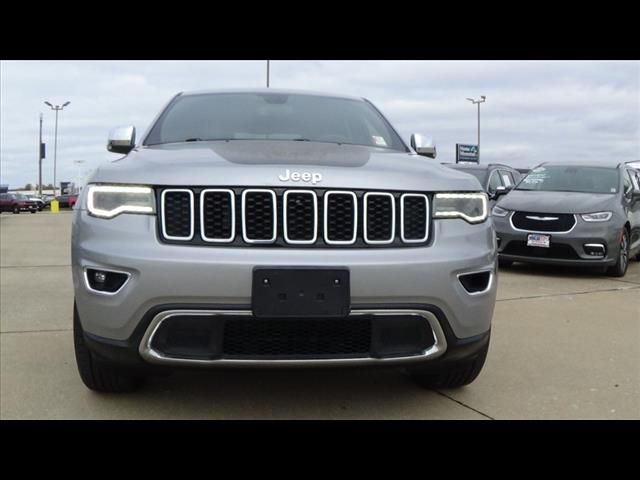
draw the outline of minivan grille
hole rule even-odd
[[[318,247],[419,246],[428,243],[430,218],[429,198],[426,194],[398,192],[376,192],[317,189],[211,188],[190,187],[158,189],[159,232],[161,241],[166,243],[202,245],[221,244],[232,246],[313,246]]]
[[[512,214],[511,220],[514,227],[521,230],[548,232],[566,232],[572,229],[576,222],[574,214],[562,214],[542,213],[517,211]]]

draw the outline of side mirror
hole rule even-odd
[[[411,137],[410,143],[412,148],[415,150],[418,155],[420,155],[432,158],[436,158],[436,146],[432,139],[428,137],[424,136],[420,134],[414,133]]]
[[[135,147],[135,126],[127,126],[125,127],[120,127],[112,129],[109,134],[107,146],[107,151],[114,153],[120,153],[127,154]]]
[[[507,186],[497,186],[493,196],[494,199],[499,197],[508,193],[513,189],[512,185]]]

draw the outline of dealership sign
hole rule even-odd
[[[456,163],[464,162],[468,162],[479,163],[478,146],[476,145],[460,144],[456,144]]]

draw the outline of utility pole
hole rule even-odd
[[[58,115],[59,111],[63,110],[66,106],[70,104],[70,101],[65,102],[62,106],[56,105],[55,107],[47,101],[43,102],[50,107],[50,108],[56,112],[55,128],[54,147],[54,181],[53,185],[54,189],[54,195],[56,195],[57,189],[56,177],[57,159],[57,141],[58,119]]]
[[[269,77],[270,75],[270,62],[271,61],[267,60],[267,70],[266,85],[268,89],[270,85]]]
[[[466,98],[474,104],[478,104],[477,115],[477,137],[478,159],[478,164],[480,160],[480,104],[486,101],[486,96],[480,96],[480,100],[475,100],[471,98]]]
[[[39,142],[38,149],[39,167],[38,188],[39,196],[42,197],[42,164],[43,154],[42,133],[43,115],[44,114],[40,113],[39,126]]]

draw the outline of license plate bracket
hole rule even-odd
[[[550,248],[550,242],[551,236],[542,234],[528,234],[527,239],[527,246],[539,247],[546,248]]]
[[[345,317],[349,315],[351,299],[350,294],[350,273],[348,268],[302,267],[298,268],[284,267],[255,267],[253,271],[252,286],[252,309],[255,317]]]

